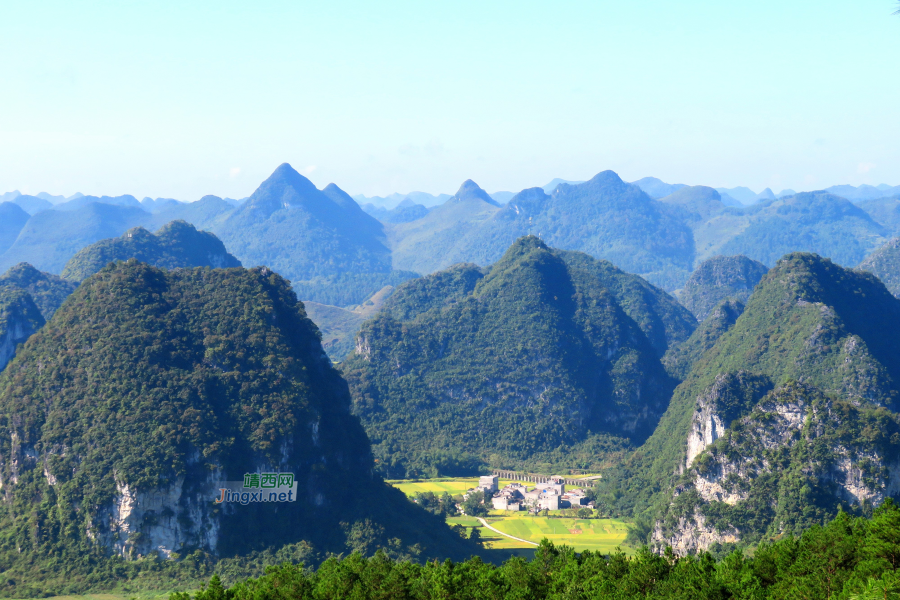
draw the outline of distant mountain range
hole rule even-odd
[[[556,181],[511,195],[489,194],[471,179],[437,205],[406,195],[395,204],[359,203],[333,183],[321,189],[284,163],[243,202],[210,196],[189,204],[166,198],[15,196],[0,204],[0,473],[7,501],[0,508],[6,590],[24,597],[73,591],[99,570],[118,574],[125,560],[190,553],[183,561],[133,560],[126,569],[194,568],[201,560],[247,556],[316,561],[356,550],[423,559],[464,556],[480,550],[379,478],[472,474],[494,467],[553,473],[569,469],[601,473],[590,493],[597,505],[633,521],[631,539],[679,554],[745,548],[764,556],[760,542],[795,535],[840,514],[866,515],[889,497],[900,498],[900,277],[900,196],[889,186],[793,193],[671,184],[649,177],[630,184],[606,170],[583,182]],[[298,504],[234,512],[209,502],[219,479],[290,469],[298,478]],[[699,565],[661,556],[658,565]]]
[[[587,182],[576,184],[559,183],[550,196],[540,187],[520,192],[505,205],[500,206],[474,182],[465,182],[455,196],[420,220],[391,227],[388,232],[395,267],[426,273],[460,262],[472,262],[485,266],[497,260],[517,237],[533,233],[557,248],[583,251],[595,257],[609,260],[627,271],[647,276],[654,283],[676,285],[687,278],[693,263],[694,246],[690,229],[662,205],[648,196],[638,187],[625,183],[613,172],[607,170]]]
[[[584,182],[556,179],[537,189],[489,194],[473,182],[466,182],[454,196],[419,193],[352,199],[333,183],[321,190],[287,165],[281,166],[249,199],[237,200],[208,196],[190,204],[172,199],[73,195],[69,197],[7,193],[0,204],[0,272],[24,261],[45,272],[60,273],[68,260],[82,248],[139,226],[152,231],[174,220],[184,220],[199,229],[215,233],[242,264],[267,264],[289,278],[302,298],[333,306],[357,306],[384,287],[461,262],[490,265],[516,237],[532,233],[561,249],[584,251],[597,258],[606,259],[671,291],[681,288],[697,264],[716,255],[743,255],[769,266],[785,253],[799,250],[816,252],[849,267],[859,263],[875,248],[900,232],[900,186],[835,186],[826,191],[795,194],[790,190],[756,193],[746,188],[716,188],[671,184],[649,176],[628,185],[610,171]]]

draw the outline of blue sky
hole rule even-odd
[[[468,177],[489,191],[524,189],[556,178],[583,179],[610,168],[629,181],[651,174],[670,182],[731,187],[817,189],[840,183],[900,183],[900,21],[894,0],[721,2],[634,0],[630,2],[224,2],[10,2],[0,4],[0,191],[148,195],[192,200],[208,193],[245,197],[281,162],[289,162],[321,187],[332,181],[351,193],[379,194],[417,190],[452,193]]]

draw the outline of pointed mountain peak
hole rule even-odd
[[[334,183],[329,183],[322,191],[322,193],[343,209],[351,211],[355,213],[361,213],[363,212],[358,203],[347,193]]]
[[[270,178],[277,177],[284,177],[297,176],[301,175],[288,163],[286,162],[278,166],[273,172]]]
[[[320,204],[324,201],[327,202],[321,193],[311,181],[292,168],[290,164],[283,163],[255,190],[247,203],[248,209],[260,208],[265,207],[266,211],[271,211],[303,204],[311,205]]]
[[[456,193],[455,197],[457,201],[476,199],[476,198],[484,201],[490,204],[497,206],[497,202],[494,200],[480,186],[470,179],[464,182]]]
[[[298,172],[288,163],[283,163],[273,171],[273,173],[261,184],[260,189],[264,187],[273,187],[277,186],[282,187],[290,186],[295,188],[298,192],[307,191],[311,189],[318,191],[312,182]]]
[[[337,202],[338,197],[342,201],[338,203],[342,204],[349,202],[356,204],[356,201],[347,193],[334,183],[330,183],[321,191],[325,194]]]

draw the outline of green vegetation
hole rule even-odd
[[[45,320],[49,320],[56,311],[77,286],[75,282],[69,281],[55,275],[39,271],[27,263],[21,263],[12,267],[0,277],[0,288],[14,288],[25,292],[29,294],[40,311]]]
[[[466,478],[451,478],[441,478],[418,480],[387,480],[386,482],[401,491],[409,497],[414,497],[419,494],[426,493],[442,494],[447,493],[452,496],[464,494],[467,490],[478,486],[478,477]]]
[[[28,293],[14,288],[0,287],[0,372],[15,354],[16,347],[44,325],[44,320],[33,300]]]
[[[863,261],[859,264],[858,269],[874,274],[880,279],[894,296],[900,297],[900,238],[895,238],[878,248]]]
[[[686,341],[669,349],[662,359],[663,364],[670,375],[679,381],[685,379],[693,366],[705,353],[713,347],[717,340],[733,326],[744,310],[744,304],[734,299],[724,299],[708,313],[703,321]]]
[[[799,381],[825,395],[836,396],[859,407],[860,416],[846,421],[851,431],[860,422],[868,422],[870,409],[883,416],[877,406],[894,407],[900,375],[900,358],[893,347],[900,334],[900,303],[870,274],[851,271],[812,254],[798,253],[786,256],[763,278],[740,317],[695,363],[684,382],[677,387],[668,408],[651,438],[619,467],[609,471],[599,485],[602,499],[626,514],[651,520],[668,511],[672,490],[685,463],[688,434],[702,403],[719,416],[726,427],[750,414],[771,389]],[[868,433],[859,437],[837,428],[834,435],[848,442],[849,434],[860,456],[880,450]],[[828,477],[812,463],[804,464],[798,460],[783,464],[804,473],[817,473],[823,483],[818,489],[829,489]],[[771,435],[769,421],[749,418],[742,428],[761,436]],[[681,493],[675,505],[683,507],[682,516],[688,515],[698,502]],[[837,504],[832,503],[831,511],[803,521],[807,524],[835,512]],[[796,510],[814,510],[814,503],[802,500]],[[754,531],[765,532],[769,521],[754,524]],[[872,462],[879,469],[888,455]],[[776,497],[774,489],[769,491],[769,503]],[[839,460],[839,455],[832,452],[828,460]],[[730,452],[730,456],[741,457],[741,452]],[[813,395],[806,402],[811,403],[819,396]],[[888,431],[887,422],[877,422]],[[818,455],[814,462],[827,459]],[[753,457],[759,452],[748,450]]]
[[[704,320],[721,301],[729,298],[745,303],[756,286],[769,269],[763,264],[743,256],[716,256],[701,263],[691,276],[679,294],[679,299],[700,321]]]
[[[394,267],[422,273],[432,273],[458,263],[477,261],[472,255],[472,250],[480,246],[473,240],[501,209],[478,185],[470,180],[464,182],[456,194],[445,202],[434,208],[422,218],[406,223],[392,225],[387,228]],[[502,249],[498,253],[482,265],[488,264],[500,256]]]
[[[660,202],[676,209],[674,213],[689,224],[704,221],[726,209],[726,205],[722,201],[721,195],[715,189],[704,186],[684,186],[661,198]]]
[[[236,583],[227,590],[218,576],[193,596],[194,600],[245,600],[271,598],[324,600],[350,598],[481,599],[510,598],[548,599],[565,598],[579,600],[591,598],[724,600],[737,599],[758,600],[800,598],[814,600],[834,598],[894,598],[900,588],[900,510],[889,501],[869,519],[849,517],[845,512],[824,526],[815,525],[798,538],[789,537],[759,546],[751,557],[735,550],[717,559],[708,553],[680,558],[670,553],[654,554],[642,548],[633,558],[620,551],[608,554],[587,551],[580,553],[546,540],[536,549],[533,559],[512,558],[499,567],[474,559],[461,563],[450,561],[419,564],[393,560],[382,554],[367,559],[359,555],[329,559],[315,571],[291,564],[270,567],[265,576]],[[189,594],[172,595],[172,600],[191,600]]]
[[[770,266],[786,253],[801,251],[813,252],[829,258],[840,265],[855,266],[871,251],[886,240],[887,230],[873,220],[866,212],[846,199],[823,192],[809,192],[758,204],[745,210],[745,224],[743,229],[718,248],[717,253],[725,255],[744,255]]]
[[[741,545],[755,545],[761,540],[799,534],[813,525],[835,517],[840,510],[863,514],[871,512],[873,503],[880,502],[889,491],[885,484],[888,466],[900,459],[900,416],[881,407],[862,406],[827,396],[811,386],[790,382],[769,393],[743,418],[732,422],[728,430],[698,457],[678,485],[679,493],[662,522],[660,540],[679,534],[680,519],[692,520],[696,526],[724,533],[739,531]],[[743,411],[724,412],[728,418]]]
[[[891,197],[874,199],[864,201],[857,204],[860,208],[864,210],[877,222],[886,228],[890,236],[895,236],[900,235],[900,196],[896,196]]]
[[[371,476],[372,453],[359,421],[349,413],[350,399],[344,382],[323,356],[317,331],[286,281],[267,269],[188,269],[165,271],[131,260],[110,265],[84,282],[46,325],[26,342],[0,376],[0,469],[6,499],[0,506],[0,592],[22,596],[110,588],[124,578],[145,589],[206,577],[216,564],[246,578],[263,562],[293,557],[314,563],[330,552],[385,550],[397,558],[466,557],[478,548],[446,529],[441,518],[411,504],[404,496]],[[274,468],[294,473],[300,483],[297,502],[218,508],[212,503],[219,480],[240,480],[243,473]],[[161,508],[124,513],[117,507],[143,503],[140,493],[160,498]],[[159,545],[174,553],[168,561],[156,557]]]
[[[668,347],[687,337],[696,323],[692,316],[664,293],[645,282],[583,254],[554,251],[533,236],[519,239],[487,273],[467,264],[401,286],[387,301],[381,313],[362,327],[355,352],[341,365],[353,395],[353,411],[361,418],[372,441],[380,471],[391,477],[458,475],[478,471],[483,464],[513,468],[543,464],[581,468],[595,466],[649,434],[664,408],[673,384],[658,361]]]
[[[228,253],[220,240],[210,233],[196,230],[194,226],[183,221],[172,221],[161,228],[154,234],[141,227],[130,229],[118,238],[102,240],[81,250],[68,261],[62,272],[62,277],[76,281],[81,281],[99,271],[110,262],[134,259],[154,266],[168,269],[194,267],[228,268],[241,266],[240,262]]]
[[[155,213],[145,226],[151,229],[156,229],[171,221],[182,220],[192,224],[197,230],[212,231],[218,226],[222,224],[235,209],[235,205],[217,196],[208,195],[195,202],[170,204]]]
[[[525,513],[512,513],[500,519],[487,518],[489,524],[504,533],[536,543],[546,539],[556,545],[567,545],[577,552],[590,551],[611,554],[624,543],[629,528],[626,523],[613,519],[586,519],[533,516]],[[508,540],[512,544],[516,544],[514,540]],[[525,547],[520,542],[517,547]]]

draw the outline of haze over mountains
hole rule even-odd
[[[328,553],[384,551],[397,558],[461,557],[481,549],[382,483],[381,477],[473,475],[494,467],[553,474],[571,469],[603,473],[593,493],[599,503],[635,521],[633,539],[682,553],[743,547],[806,529],[843,511],[860,515],[900,492],[900,363],[894,346],[900,330],[899,196],[852,200],[828,191],[766,196],[743,206],[741,190],[669,184],[649,177],[632,184],[606,170],[583,182],[559,181],[499,198],[467,179],[454,195],[430,206],[405,196],[394,206],[361,205],[333,183],[320,189],[284,163],[243,202],[209,196],[190,204],[164,198],[30,197],[0,204],[0,473],[7,502],[0,502],[0,557],[7,557],[3,579],[34,596],[35,571],[53,573],[55,590],[70,590],[52,561],[78,564],[77,573],[151,554],[179,566],[185,553],[203,552],[209,561],[244,560],[260,552],[318,564]],[[301,479],[299,503],[283,509],[218,510],[207,499],[217,480],[266,469],[291,470]]]
[[[853,197],[854,201],[824,191],[791,195],[757,194],[743,188],[720,189],[667,183],[650,176],[628,185],[613,172],[603,172],[585,183],[555,179],[544,186],[494,198],[470,179],[452,197],[413,193],[382,198],[380,207],[368,202],[363,208],[333,183],[320,190],[285,163],[247,199],[238,201],[208,195],[191,204],[163,198],[108,197],[5,194],[6,199],[40,207],[32,216],[18,204],[0,203],[0,272],[24,261],[47,273],[60,274],[77,251],[103,240],[117,238],[136,226],[152,232],[177,219],[217,235],[229,253],[245,265],[266,264],[286,276],[302,299],[338,308],[361,306],[378,291],[465,261],[488,267],[520,236],[534,233],[555,248],[582,251],[640,276],[670,292],[680,289],[700,263],[718,255],[742,255],[771,267],[784,253],[801,250],[816,252],[846,266],[855,266],[876,248],[900,233],[900,197],[891,186],[829,188]],[[324,329],[336,335],[325,346],[340,361],[360,319],[336,308],[318,311]]]
[[[633,183],[646,195],[636,204],[626,200],[629,186],[616,176],[615,191],[609,174],[586,183],[556,179],[540,189],[500,193],[500,201],[473,183],[453,196],[416,193],[384,197],[362,210],[335,184],[320,190],[285,164],[247,200],[241,202],[208,195],[197,202],[185,203],[163,198],[138,200],[132,196],[28,196],[15,192],[4,194],[0,227],[0,270],[24,261],[46,271],[59,273],[69,257],[86,245],[121,234],[134,225],[154,229],[179,218],[218,235],[237,258],[248,264],[286,260],[282,268],[303,297],[337,305],[357,304],[382,287],[412,276],[394,270],[425,274],[461,261],[489,265],[518,236],[533,232],[560,248],[586,251],[646,277],[670,290],[679,288],[697,263],[716,254],[743,254],[769,265],[787,251],[802,249],[821,253],[851,267],[898,229],[898,186],[837,186],[816,194],[754,193],[745,188],[718,189],[669,184],[650,176]],[[629,210],[628,226],[612,225],[607,217],[617,218]],[[328,248],[328,261],[311,258],[317,248]],[[257,233],[272,228],[274,240]],[[599,231],[579,231],[577,223]],[[358,203],[377,199],[357,196]],[[677,207],[668,210],[655,202]],[[844,206],[838,198],[853,201]],[[630,222],[640,213],[641,222]]]

